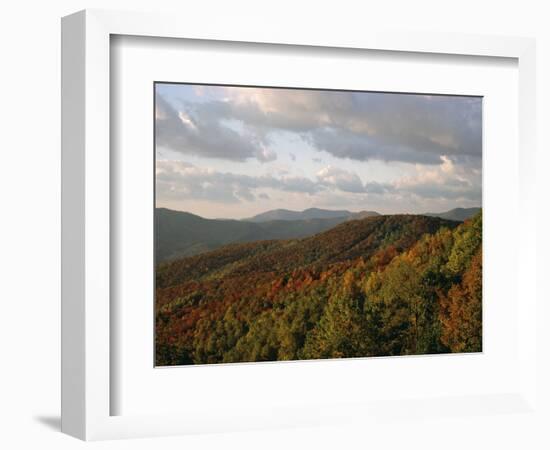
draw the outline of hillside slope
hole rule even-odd
[[[297,240],[261,241],[245,244],[234,244],[209,252],[160,265],[157,271],[157,286],[162,287],[197,280],[204,276],[211,277],[222,269],[225,277],[263,272],[284,272],[306,267],[317,268],[330,264],[360,257],[370,258],[378,251],[391,246],[393,251],[399,252],[409,247],[425,234],[434,232],[443,226],[454,228],[458,223],[438,218],[410,215],[394,215],[373,217],[352,221],[347,221],[328,230],[310,237]]]
[[[159,208],[155,210],[156,230],[156,255],[157,263],[204,253],[232,243],[241,243],[265,240],[294,239],[308,237],[330,229],[343,222],[381,216],[378,212],[370,211],[352,212],[344,210],[327,210],[312,208],[302,211],[272,210],[246,220],[208,219],[186,212]],[[453,210],[441,213],[427,213],[423,215],[462,222],[479,212],[479,208],[457,208]]]
[[[276,240],[229,245],[211,252],[162,264],[158,267],[156,281],[156,364],[161,365],[318,358],[330,357],[435,353],[451,351],[480,351],[480,328],[472,327],[480,317],[480,295],[479,284],[481,240],[481,214],[463,224],[438,218],[411,215],[383,216],[345,222],[329,230],[307,238],[290,240]],[[469,308],[456,307],[456,302],[468,302]],[[457,334],[463,322],[465,329]]]
[[[155,210],[156,228],[156,254],[157,262],[161,262],[198,254],[213,250],[227,244],[277,239],[287,239],[300,238],[318,233],[331,228],[347,219],[343,217],[339,217],[320,219],[294,220],[275,220],[258,223],[243,221],[219,219],[206,219],[190,213],[159,208]]]

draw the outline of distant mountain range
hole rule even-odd
[[[266,222],[275,220],[284,221],[337,218],[344,218],[350,220],[362,219],[368,217],[374,217],[382,215],[375,211],[369,211],[353,212],[346,210],[329,210],[317,208],[310,208],[302,211],[296,211],[284,209],[280,209],[270,210],[265,212],[243,220],[242,221],[258,223]],[[459,221],[461,222],[474,216],[480,209],[478,206],[473,208],[455,208],[451,210],[439,213],[424,213],[419,215],[443,218],[443,219]]]
[[[271,240],[304,238],[330,229],[344,222],[380,216],[378,212],[370,211],[352,212],[345,210],[329,210],[314,208],[298,211],[282,209],[270,210],[245,220],[215,219],[207,219],[191,213],[171,210],[164,208],[156,208],[156,255],[157,263],[195,255],[214,250],[227,244]],[[462,222],[476,214],[480,208],[458,208],[442,213],[427,213],[421,215]]]
[[[318,219],[339,218],[362,218],[375,216],[379,216],[380,214],[374,211],[363,211],[355,213],[345,210],[328,210],[316,208],[310,208],[302,211],[295,211],[284,209],[279,209],[271,210],[243,220],[245,221],[258,223],[259,222],[265,222],[275,220],[285,220],[285,221]]]
[[[218,248],[231,243],[241,243],[264,240],[291,239],[310,236],[329,229],[347,220],[347,217],[321,218],[315,218],[304,220],[273,220],[255,223],[246,221],[218,219],[208,219],[189,213],[160,208],[156,210],[156,254],[157,262],[195,255]]]

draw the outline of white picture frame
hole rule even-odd
[[[242,430],[278,426],[336,422],[340,420],[360,420],[370,415],[385,414],[387,407],[382,404],[345,404],[326,412],[315,413],[315,406],[299,410],[281,408],[269,414],[256,414],[252,410],[247,420],[235,420],[229,412],[217,414],[111,415],[112,384],[110,374],[111,335],[113,325],[110,320],[110,272],[111,240],[110,181],[115,175],[110,170],[110,39],[112,35],[191,39],[352,49],[512,58],[518,61],[519,85],[519,203],[521,240],[517,249],[517,260],[531,263],[518,265],[518,277],[527,288],[518,312],[519,355],[521,363],[517,391],[484,398],[477,396],[467,399],[429,399],[413,408],[432,408],[442,412],[454,410],[466,414],[498,412],[503,406],[520,412],[536,410],[536,318],[535,269],[536,251],[534,190],[535,156],[535,44],[533,39],[466,35],[401,33],[372,30],[358,34],[353,31],[331,35],[312,27],[306,31],[254,23],[235,28],[220,21],[210,28],[188,17],[176,17],[169,15],[87,10],[63,18],[62,25],[62,280],[62,431],[84,440],[156,436],[202,432]],[[312,413],[304,420],[305,411]]]

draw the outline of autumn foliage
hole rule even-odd
[[[158,265],[156,277],[156,365],[171,365],[419,354],[458,352],[479,352],[482,348],[482,219],[480,214],[462,224],[433,217],[409,215],[380,216],[346,222],[320,234],[305,239],[265,241],[228,245],[214,251]]]

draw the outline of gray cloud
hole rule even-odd
[[[326,186],[334,187],[344,192],[357,193],[365,192],[365,188],[357,174],[341,169],[329,166],[317,172],[317,177],[320,183]]]
[[[220,117],[210,114],[202,108],[190,106],[177,112],[162,96],[156,94],[156,144],[170,149],[180,153],[198,155],[205,157],[226,159],[238,161],[244,161],[250,158],[255,158],[262,162],[274,161],[277,156],[275,152],[267,147],[253,134],[241,134],[223,123]]]
[[[228,94],[224,100],[214,100],[185,106],[187,111],[193,109],[193,114],[208,124],[232,120],[239,121],[247,131],[249,140],[258,147],[269,143],[271,133],[278,131],[295,132],[318,150],[327,152],[336,157],[363,161],[371,159],[427,164],[442,164],[441,156],[470,157],[481,158],[481,99],[472,97],[436,96],[378,93],[250,88],[215,88]],[[258,154],[258,149],[242,148],[241,159]]]
[[[386,143],[378,138],[352,132],[342,129],[324,128],[313,131],[308,135],[308,139],[313,146],[320,150],[326,151],[336,157],[362,161],[372,160],[373,159],[385,161],[398,161],[411,163],[432,164],[441,164],[441,154],[423,151],[419,151],[414,148],[397,143],[392,144]]]
[[[224,173],[198,167],[194,165],[180,161],[157,161],[156,170],[156,185],[159,198],[167,198],[205,200],[223,203],[237,203],[241,201],[254,201],[256,197],[253,191],[263,188],[274,189],[287,192],[300,193],[312,195],[325,188],[307,178],[299,177],[285,177],[277,178],[270,176],[252,176],[240,174]],[[259,198],[266,198],[267,194],[259,194]]]
[[[392,184],[388,183],[370,182],[365,183],[365,192],[372,194],[376,194],[380,195],[390,193],[392,193],[396,191],[395,187]]]
[[[441,165],[430,168],[418,168],[416,176],[410,177],[404,177],[392,183],[393,192],[415,196],[426,199],[463,200],[469,202],[474,202],[480,205],[482,200],[481,171],[480,167],[474,168],[470,167],[468,163],[464,164],[458,163],[452,158],[444,157]]]
[[[454,201],[463,201],[469,204],[481,204],[481,181],[480,172],[456,164],[448,158],[439,166],[418,167],[416,175],[398,179],[392,182],[384,182],[368,181],[364,184],[357,174],[337,167],[327,166],[318,172],[316,180],[302,177],[284,175],[279,177],[268,175],[254,176],[221,172],[180,161],[157,161],[157,171],[156,178],[158,199],[182,199],[205,200],[218,203],[230,203],[251,202],[257,199],[269,200],[269,195],[263,191],[267,189],[311,196],[320,200],[330,193],[346,196],[348,202],[357,202],[367,204],[374,199],[385,199],[389,201],[408,199],[412,202],[422,199],[432,199]]]
[[[482,193],[481,186],[477,183],[472,183],[465,180],[447,179],[442,183],[427,181],[399,187],[392,192],[404,193],[414,195],[426,199],[432,199],[461,200],[473,201],[480,205],[482,200]]]

